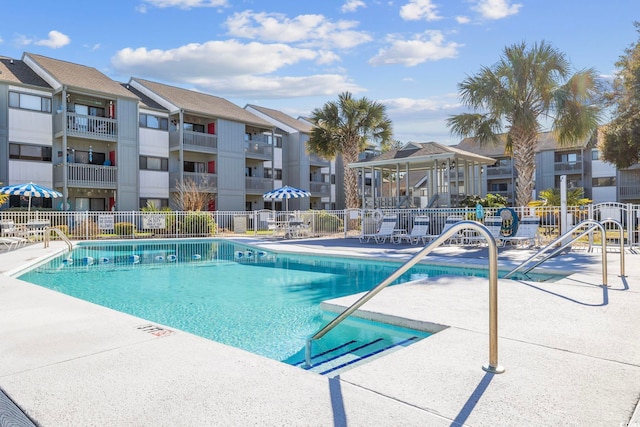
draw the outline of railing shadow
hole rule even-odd
[[[328,382],[329,386],[330,399],[331,403],[333,418],[333,423],[334,427],[347,427],[347,420],[345,412],[344,403],[341,388],[341,384],[339,376],[335,376],[337,377],[329,378]]]
[[[454,420],[452,422],[450,426],[453,427],[459,427],[463,426],[487,389],[495,374],[487,372],[483,377],[475,389],[469,397]]]
[[[583,302],[573,298],[560,294],[561,293],[551,291],[535,285],[532,283],[517,280],[513,280],[516,282],[529,287],[546,293],[577,304],[585,306],[594,307],[599,307],[608,305],[609,300],[608,295],[609,289],[607,286],[597,285],[598,287],[602,288],[603,296],[602,303],[595,304]]]

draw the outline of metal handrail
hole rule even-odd
[[[69,252],[72,252],[73,248],[73,247],[72,243],[64,233],[59,228],[55,227],[48,227],[45,229],[44,238],[44,248],[49,247],[50,239],[50,232],[53,231],[66,243],[69,249]]]
[[[481,368],[485,371],[498,374],[504,372],[504,368],[498,364],[497,322],[498,318],[497,312],[498,308],[497,288],[498,270],[497,261],[498,253],[495,239],[490,231],[482,224],[472,221],[459,221],[427,245],[380,283],[360,298],[331,321],[307,339],[305,347],[305,367],[311,367],[311,351],[312,341],[322,337],[350,315],[416,264],[426,255],[434,250],[459,231],[467,229],[475,230],[487,240],[489,259],[489,332],[489,363]]]
[[[611,223],[618,226],[620,237],[619,236],[620,246],[620,277],[626,277],[625,268],[625,262],[624,239],[624,228],[621,222],[611,218],[607,218],[607,219],[600,221],[603,226],[608,223]]]
[[[589,219],[582,221],[571,229],[551,242],[546,246],[534,254],[515,268],[502,277],[506,279],[523,269],[525,274],[560,252],[578,239],[590,233],[597,227],[601,230],[602,240],[602,273],[603,285],[607,287],[607,260],[606,237],[606,232],[603,225],[597,221]],[[536,258],[552,249],[556,244],[561,243],[574,233],[577,230],[588,224],[592,225],[578,235],[568,240],[558,248],[526,269],[527,265]],[[621,242],[621,248],[623,251],[623,242]]]

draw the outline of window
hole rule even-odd
[[[264,178],[272,178],[272,172],[271,168],[265,168],[264,171]]]
[[[47,162],[51,162],[52,152],[52,148],[47,146],[10,143],[9,146],[10,159],[29,160]]]
[[[169,119],[153,115],[145,114],[140,114],[139,119],[139,123],[140,127],[145,128],[157,129],[164,130],[168,130],[168,120]]]
[[[556,153],[555,156],[555,162],[572,163],[574,163],[578,161],[578,154],[576,153]]]
[[[508,191],[508,184],[506,183],[493,183],[488,187],[490,187],[490,191],[499,191],[504,192]]]
[[[599,150],[597,150],[593,149],[591,155],[592,153],[592,160],[599,160],[600,158],[600,154],[601,154]]]
[[[274,179],[278,180],[282,180],[282,169],[274,169]]]
[[[277,147],[281,148],[282,146],[283,139],[282,136],[277,136],[275,139],[276,142],[275,147]]]
[[[616,178],[617,177],[614,176],[610,177],[604,177],[592,178],[592,186],[595,187],[599,187],[616,186]]]
[[[154,207],[155,209],[159,209],[164,208],[169,206],[169,202],[168,199],[145,198],[141,198],[140,197],[139,202],[140,209],[150,206]]]
[[[140,156],[139,161],[139,166],[140,170],[149,170],[164,171],[168,171],[168,158],[163,158],[144,156]]]
[[[204,125],[200,124],[190,123],[186,122],[184,123],[183,124],[183,129],[187,131],[191,131],[201,133],[205,133],[205,129]]]
[[[184,172],[206,173],[206,164],[203,162],[198,162],[184,161],[183,166],[184,164]]]
[[[51,98],[28,94],[15,92],[9,92],[9,105],[10,107],[23,109],[35,111],[47,112],[51,113]]]

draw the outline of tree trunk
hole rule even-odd
[[[514,168],[516,175],[516,195],[515,206],[525,206],[531,201],[535,183],[534,170],[535,172],[535,150],[537,142],[537,132],[533,132],[512,130],[511,135],[513,142],[513,152]]]
[[[348,166],[349,164],[357,162],[358,158],[358,146],[354,147],[349,147],[349,149],[345,149],[342,154],[343,158],[344,194],[345,192],[345,204],[347,209],[360,208],[360,202],[358,196],[358,184],[356,171]]]

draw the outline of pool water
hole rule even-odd
[[[321,301],[369,290],[396,270],[400,264],[314,256],[287,255],[254,249],[233,242],[208,240],[199,242],[86,244],[78,246],[70,255],[66,254],[20,276],[23,280],[126,313],[287,363],[296,364],[302,359],[306,339],[331,319],[319,308]],[[321,345],[324,349],[339,345],[358,333],[367,337],[372,330],[394,343],[427,337],[428,333],[351,320],[325,336],[327,341]],[[418,277],[452,274],[452,268],[417,265],[396,281],[400,283]],[[487,273],[481,270],[455,269],[454,274],[481,275]]]

